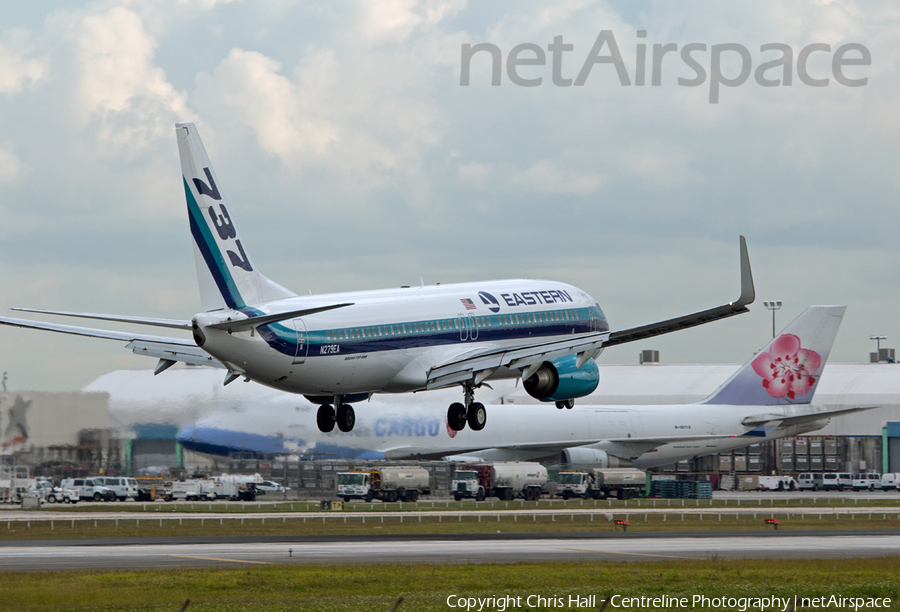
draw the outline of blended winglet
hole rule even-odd
[[[748,312],[747,306],[755,300],[755,291],[746,240],[744,236],[740,236],[740,255],[741,293],[738,299],[721,306],[666,320],[635,327],[612,331],[609,335],[609,340],[605,342],[603,346],[611,346],[640,340],[696,326],[717,320]]]

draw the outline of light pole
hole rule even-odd
[[[782,307],[782,301],[764,301],[764,306],[768,309],[772,311],[772,336],[774,340],[776,333],[775,312]]]
[[[875,340],[877,344],[877,349],[875,362],[878,363],[880,362],[880,341],[888,338],[884,335],[872,335],[869,340]]]

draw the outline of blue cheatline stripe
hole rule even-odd
[[[193,237],[200,251],[227,306],[234,309],[244,308],[245,303],[236,286],[222,254],[209,228],[185,178],[183,176],[191,231]]]

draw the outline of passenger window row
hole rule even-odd
[[[447,319],[414,323],[354,328],[325,332],[325,342],[402,336],[416,334],[446,331],[457,331],[461,329],[460,319]],[[549,312],[510,315],[473,317],[476,326],[481,329],[497,326],[502,327],[576,320],[577,316],[574,311],[565,310]]]

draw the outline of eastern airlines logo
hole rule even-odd
[[[565,291],[561,290],[546,290],[544,291],[532,291],[516,293],[503,293],[499,296],[507,306],[512,307],[523,305],[570,303],[574,302],[573,298]],[[498,313],[500,310],[500,302],[491,294],[481,290],[478,295],[483,303],[488,306],[489,310],[493,313]]]
[[[478,294],[484,304],[488,305],[489,309],[492,313],[498,313],[500,309],[499,301],[493,296],[486,292],[482,291]]]

